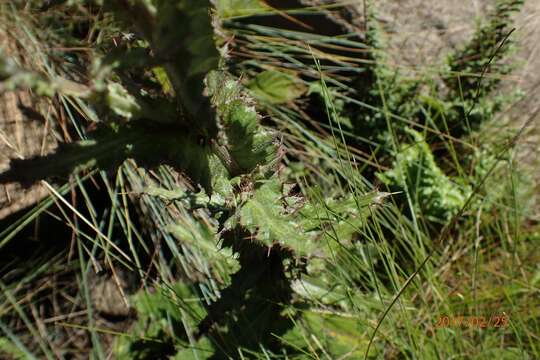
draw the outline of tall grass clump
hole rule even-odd
[[[54,109],[53,126],[70,134],[52,154],[25,159],[12,159],[0,182],[42,185],[51,195],[0,233],[0,248],[19,250],[14,242],[26,238],[25,225],[54,222],[68,240],[52,247],[56,254],[32,251],[1,264],[0,353],[11,358],[227,359],[489,358],[497,354],[507,358],[537,358],[538,314],[531,310],[538,302],[536,232],[523,229],[531,210],[526,202],[531,186],[513,158],[519,134],[484,142],[481,130],[505,104],[492,96],[509,66],[512,16],[524,1],[501,0],[471,39],[449,57],[432,79],[410,78],[387,64],[383,33],[378,24],[375,5],[368,1],[362,13],[349,4],[323,1],[121,0],[102,2],[76,1],[1,5],[2,17],[19,19],[12,26],[24,28],[25,36],[38,39],[43,57],[52,63],[46,70],[26,67],[5,55],[0,58],[1,91],[26,91],[49,102]],[[437,328],[438,318],[445,316],[498,316],[507,320],[501,328]],[[40,230],[40,243],[50,236]]]

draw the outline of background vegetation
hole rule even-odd
[[[0,183],[45,189],[48,195],[32,207],[0,220],[0,353],[3,358],[222,359],[420,359],[474,358],[532,359],[540,357],[540,277],[535,173],[520,161],[519,143],[537,118],[538,111],[517,116],[508,111],[529,94],[502,86],[516,67],[513,16],[522,8],[525,0],[497,0],[471,37],[450,52],[437,69],[418,75],[391,65],[389,50],[375,1],[361,5],[334,1],[184,0],[139,0],[3,1],[0,5],[2,52],[0,59],[0,93],[31,96],[33,105],[18,103],[21,112],[43,126],[54,148],[29,157],[13,158],[0,175]],[[443,315],[451,319],[484,317],[489,326],[437,325]],[[505,318],[503,323],[492,324],[494,317]]]

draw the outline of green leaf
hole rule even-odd
[[[207,337],[205,336],[200,339],[194,344],[188,347],[180,349],[174,356],[169,359],[173,360],[203,360],[215,358],[214,353],[215,355],[216,350],[213,345],[213,342]]]
[[[19,346],[5,337],[0,337],[0,356],[4,356],[10,359],[30,359],[34,358],[31,353],[22,350]],[[25,350],[27,349],[22,348]]]
[[[191,217],[181,217],[173,224],[168,225],[166,229],[184,244],[188,245],[191,249],[197,249],[203,254],[208,263],[225,271],[232,273],[238,269],[237,261],[233,257],[232,249],[218,247],[218,237],[216,233],[217,229],[211,228],[207,224],[197,222]]]
[[[219,54],[214,41],[214,32],[209,11],[210,7],[208,1],[192,0],[162,1],[153,2],[140,0],[132,0],[124,2],[106,2],[106,6],[113,11],[116,16],[131,26],[135,25],[150,45],[155,60],[163,64],[163,68],[174,91],[179,109],[182,113],[181,121],[210,136],[214,136],[217,131],[214,114],[208,100],[204,95],[204,78],[207,72],[218,67],[219,61]]]
[[[250,172],[258,166],[271,163],[277,156],[277,147],[274,134],[259,125],[258,116],[252,101],[243,91],[240,84],[222,72],[215,71],[208,74],[206,79],[207,91],[213,105],[216,109],[226,136],[226,144],[223,145],[228,152],[221,154],[222,159],[232,170],[232,176]]]
[[[256,98],[262,101],[272,104],[278,104],[290,102],[303,95],[307,89],[300,79],[292,75],[277,71],[272,70],[270,71],[265,71],[259,74],[249,82],[248,87]]]
[[[367,337],[363,338],[358,335],[367,332],[365,321],[355,316],[309,311],[303,311],[300,319],[296,321],[296,326],[285,334],[283,338],[285,344],[298,348],[309,350],[310,348],[322,346],[326,354],[335,359],[340,358],[363,358],[368,341]],[[308,345],[309,334],[316,334],[317,338],[317,344]]]
[[[164,93],[168,95],[170,94],[172,95],[174,91],[172,85],[166,72],[163,67],[153,67],[152,70],[157,80],[160,84]]]
[[[413,143],[402,146],[393,163],[393,168],[376,176],[393,189],[408,189],[414,203],[418,206],[417,210],[422,211],[434,221],[448,220],[462,208],[471,191],[469,186],[460,186],[452,181],[438,166],[430,149],[423,136],[415,130],[407,128],[406,132],[411,136]]]
[[[119,134],[113,131],[104,131],[99,134],[99,139],[80,141],[76,143],[60,145],[55,153],[44,156],[21,160],[17,159],[11,160],[9,169],[0,175],[0,183],[11,182],[20,182],[24,184],[31,184],[39,180],[45,179],[49,177],[61,177],[98,167],[107,169],[111,166],[118,166],[127,156],[132,145],[136,139],[133,132],[126,132]]]
[[[270,162],[277,156],[274,141],[274,137],[272,133],[259,127],[257,121],[257,115],[254,108],[247,106],[240,101],[235,101],[229,107],[228,112],[224,118],[225,129],[229,142],[229,150],[231,155],[236,162],[242,172],[249,172],[260,164],[266,164]]]
[[[298,256],[308,255],[316,249],[316,244],[312,235],[303,228],[300,222],[296,221],[298,214],[293,214],[287,213],[293,209],[289,209],[283,204],[279,181],[274,178],[263,183],[254,193],[240,208],[235,215],[228,220],[225,226],[229,228],[234,228],[236,224],[239,224],[255,235],[255,239],[263,243],[268,246],[272,246],[275,243],[288,247],[295,251]]]
[[[270,7],[259,0],[217,0],[215,3],[218,15],[221,19],[232,18],[230,17],[250,16],[260,14],[270,11],[271,9]]]
[[[240,204],[233,216],[229,218],[225,224],[225,228],[232,229],[239,225],[250,232],[253,240],[259,241],[268,246],[279,244],[294,251],[296,256],[326,256],[330,247],[337,249],[343,246],[350,246],[353,235],[358,232],[365,220],[371,212],[369,207],[375,204],[379,205],[388,193],[371,192],[356,198],[350,195],[340,199],[327,199],[322,204],[312,201],[308,201],[302,196],[289,194],[290,187],[282,186],[276,176],[266,180],[253,183],[254,190],[248,187],[245,191],[239,194],[236,203]],[[326,242],[320,241],[323,235],[329,235],[334,241]]]
[[[107,106],[115,113],[120,116],[124,117],[128,119],[132,118],[136,113],[140,112],[141,108],[134,97],[128,93],[128,91],[121,85],[117,83],[112,83],[107,86],[106,99]]]
[[[200,319],[206,316],[206,312],[194,289],[185,283],[178,283],[164,287],[151,290],[145,289],[130,297],[130,301],[137,313],[137,320],[131,329],[130,336],[118,337],[114,345],[116,359],[134,359],[167,358],[176,352],[175,348],[183,343],[187,346],[181,339],[185,337],[185,331],[194,332]]]

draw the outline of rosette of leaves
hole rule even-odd
[[[431,151],[422,134],[412,129],[406,129],[412,143],[405,143],[400,147],[390,170],[376,175],[392,190],[403,191],[409,195],[418,212],[425,215],[431,221],[439,222],[448,220],[462,208],[471,192],[470,186],[459,185],[451,180],[438,166]]]
[[[238,350],[255,351],[262,346],[266,349],[288,348],[292,355],[297,352],[286,342],[279,341],[274,335],[290,333],[295,326],[286,307],[296,301],[307,302],[306,294],[302,290],[309,280],[302,281],[300,287],[293,286],[294,278],[301,277],[311,262],[323,261],[327,259],[331,250],[351,245],[352,239],[369,213],[369,206],[378,201],[380,194],[371,192],[360,199],[349,196],[338,198],[326,198],[321,202],[309,201],[299,193],[296,185],[282,182],[276,172],[276,153],[269,150],[276,148],[260,145],[274,142],[272,134],[260,128],[253,103],[242,90],[241,85],[223,72],[211,72],[207,78],[207,92],[220,117],[219,122],[223,137],[216,140],[213,147],[232,149],[222,157],[239,151],[263,159],[253,167],[250,162],[226,165],[232,169],[251,168],[251,171],[229,178],[227,171],[215,176],[211,197],[204,193],[192,194],[184,192],[170,193],[155,188],[151,195],[183,200],[186,206],[192,210],[203,209],[210,212],[217,221],[211,228],[201,222],[203,237],[188,233],[183,223],[170,224],[169,229],[179,240],[209,244],[213,241],[221,246],[208,246],[205,250],[209,257],[216,257],[229,248],[237,257],[239,266],[217,300],[205,307],[205,317],[194,319],[190,332],[169,335],[169,341],[177,347],[176,358],[189,358],[195,356],[205,358],[234,357]],[[241,129],[242,140],[256,134],[253,140],[228,143],[233,136],[226,136],[236,128]],[[129,341],[121,347],[133,357],[144,349]],[[350,325],[351,321],[340,317],[334,317],[328,321],[337,322],[337,326]],[[346,349],[348,339],[339,339],[338,349]],[[305,321],[327,322],[311,314]],[[162,317],[156,303],[154,318]],[[180,293],[178,301],[187,299]],[[140,322],[151,321],[144,316]],[[303,317],[300,312],[292,317]],[[190,297],[198,297],[195,292]]]

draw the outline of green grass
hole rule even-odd
[[[286,150],[280,171],[271,179],[284,188],[296,182],[299,193],[275,193],[269,180],[256,189],[243,190],[234,198],[238,218],[228,223],[252,245],[226,244],[230,239],[212,207],[228,206],[199,194],[186,174],[169,164],[149,169],[130,159],[112,171],[95,170],[71,176],[68,182],[42,182],[51,195],[0,232],[1,273],[0,292],[0,354],[6,358],[233,359],[491,359],[540,359],[540,271],[539,228],[533,221],[536,204],[530,202],[535,188],[533,177],[517,161],[517,141],[533,119],[519,119],[522,129],[498,131],[489,99],[473,101],[485,116],[477,126],[454,132],[461,102],[472,105],[462,91],[460,99],[449,100],[436,86],[433,76],[450,76],[443,71],[415,80],[405,79],[386,64],[377,26],[362,40],[350,36],[333,37],[247,23],[230,9],[221,29],[231,42],[230,71],[255,99],[257,111],[262,115],[262,127],[279,131],[279,140]],[[2,26],[22,46],[21,55],[37,54],[33,70],[48,78],[60,76],[84,82],[91,57],[107,52],[120,37],[120,24],[83,2],[78,5],[62,4],[39,14],[31,4],[27,10],[10,3],[0,5]],[[54,121],[69,123],[73,140],[86,139],[102,111],[75,95],[59,94],[49,100],[63,115]],[[92,280],[97,272],[110,279],[135,313],[111,320],[96,305]],[[451,319],[505,316],[507,326],[482,328],[462,326],[436,327],[443,315]],[[27,243],[29,225],[41,231],[35,247],[9,258],[17,241]],[[450,190],[464,197],[451,207],[442,204],[443,216],[422,199],[447,198]],[[285,16],[283,12],[249,6],[250,14]],[[322,12],[322,7],[288,10],[287,16]],[[75,50],[51,54],[51,46],[87,49],[88,58]],[[415,82],[429,87],[429,101],[415,92]],[[64,231],[48,235],[47,224],[63,224]],[[117,286],[126,272],[133,278],[131,286]],[[52,236],[64,236],[64,243],[55,246]],[[451,73],[453,79],[468,75],[465,70]],[[485,74],[474,73],[479,89]],[[287,253],[306,249],[306,258]],[[271,243],[275,233],[286,246]],[[345,49],[349,56],[335,54],[335,48]]]

